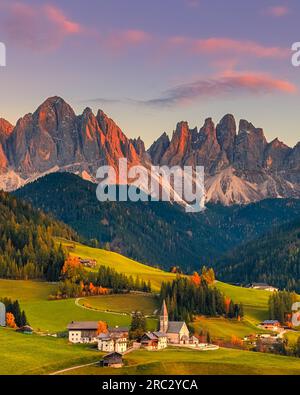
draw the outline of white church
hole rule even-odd
[[[167,335],[168,342],[174,344],[187,344],[191,342],[190,334],[187,326],[184,321],[169,321],[168,317],[168,313],[166,304],[164,299],[161,309],[160,316],[160,327],[159,332],[164,333]]]

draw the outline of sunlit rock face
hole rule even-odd
[[[170,142],[167,140],[167,136],[163,135],[151,146],[148,152],[155,164],[204,166],[205,172],[206,201],[219,202],[225,205],[238,204],[244,204],[268,198],[300,197],[300,145],[298,143],[293,149],[276,139],[268,143],[261,128],[257,128],[251,123],[246,120],[241,120],[237,129],[235,118],[230,114],[226,114],[215,127],[214,122],[208,117],[198,133],[197,128],[190,129],[186,122],[179,122]]]
[[[133,139],[127,138],[118,125],[100,109],[95,115],[90,108],[86,108],[81,115],[76,115],[73,109],[61,97],[51,97],[39,106],[35,112],[26,115],[19,119],[15,127],[5,120],[0,118],[0,189],[12,190],[48,173],[58,171],[69,171],[80,175],[84,178],[95,182],[97,168],[102,165],[111,165],[118,171],[118,162],[120,158],[127,158],[128,166],[143,165],[149,170],[151,165],[184,166],[204,166],[205,172],[206,201],[219,202],[226,205],[235,204],[244,204],[267,198],[300,197],[300,142],[293,149],[276,139],[269,143],[266,139],[262,130],[246,120],[241,120],[237,123],[233,115],[227,114],[217,124],[209,117],[200,128],[191,128],[186,120],[179,122],[171,138],[164,132],[147,151],[141,138]]]

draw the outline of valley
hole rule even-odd
[[[97,265],[106,265],[126,274],[138,275],[145,280],[151,280],[154,285],[154,293],[142,295],[134,293],[119,295],[96,296],[80,298],[77,305],[74,299],[48,301],[48,297],[53,291],[57,284],[42,281],[0,280],[0,297],[4,296],[19,300],[21,307],[25,309],[30,324],[38,334],[28,335],[17,333],[10,329],[0,328],[0,336],[2,359],[0,374],[11,373],[11,365],[15,374],[47,374],[81,365],[85,365],[99,361],[101,354],[89,345],[69,345],[66,338],[58,338],[44,335],[64,332],[68,323],[73,320],[82,321],[104,321],[111,325],[129,326],[130,322],[130,313],[137,309],[144,311],[146,315],[153,316],[158,307],[157,300],[155,295],[161,282],[171,280],[174,275],[139,263],[112,252],[88,247],[78,243],[57,239],[56,242],[63,242],[64,246],[74,245],[71,254],[79,254],[83,257],[96,259]],[[181,372],[183,374],[300,374],[300,359],[224,348],[211,352],[207,352],[170,347],[165,351],[153,352],[138,350],[124,356],[125,366],[121,369],[113,370],[100,368],[94,365],[67,371],[64,374],[169,374]],[[192,325],[196,330],[203,329],[208,331],[213,339],[229,340],[233,336],[240,338],[258,332],[257,324],[267,317],[268,292],[238,287],[217,281],[215,285],[226,295],[243,304],[245,312],[244,319],[240,321],[218,318],[198,317]],[[147,330],[156,330],[157,318],[147,318]]]

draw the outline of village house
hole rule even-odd
[[[80,257],[79,256],[79,260],[81,264],[85,267],[91,268],[95,268],[97,264],[96,260],[92,259],[84,259]]]
[[[198,338],[194,336],[191,336],[189,340],[189,344],[197,346],[201,343],[200,342]]]
[[[121,354],[117,352],[112,352],[111,354],[105,355],[100,363],[100,364],[102,367],[106,367],[121,368],[124,364],[122,354]]]
[[[160,327],[159,332],[165,333],[167,337],[169,343],[176,344],[185,344],[189,343],[190,335],[187,325],[184,321],[169,321],[167,307],[165,301],[163,301],[160,316]]]
[[[98,349],[99,351],[108,352],[113,352],[124,353],[127,349],[127,340],[128,336],[127,335],[122,333],[123,332],[116,332],[108,333],[110,332],[106,333],[101,333],[97,338],[98,345]]]
[[[127,338],[128,338],[129,334],[129,327],[124,327],[116,326],[114,327],[108,327],[108,332],[111,334],[116,334],[121,335]]]
[[[266,330],[279,332],[280,330],[281,332],[282,328],[280,322],[276,320],[266,320],[259,324],[260,327]]]
[[[141,339],[141,346],[146,349],[150,351],[163,349],[167,347],[167,335],[164,333],[157,331],[155,332],[148,332],[143,335]]]
[[[72,321],[67,327],[69,335],[69,341],[73,343],[90,343],[97,342],[97,338],[98,322],[96,321],[86,321],[78,322]]]
[[[250,288],[254,289],[263,290],[271,292],[277,292],[278,290],[279,289],[265,283],[252,283],[248,285],[247,284],[246,288]]]
[[[69,341],[73,343],[99,343],[98,334],[98,321],[83,321],[79,322],[73,321],[67,326],[69,337]],[[118,346],[114,346],[113,352],[116,348],[119,350],[123,350],[125,346],[124,343],[126,338],[126,345],[130,328],[126,327],[117,327],[108,327],[108,334],[114,342],[118,342]],[[109,341],[107,344],[102,346],[105,347],[110,348]]]

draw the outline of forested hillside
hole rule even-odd
[[[203,265],[210,265],[217,267],[222,256],[228,251],[246,241],[253,240],[269,231],[272,227],[292,220],[296,217],[300,217],[300,200],[294,199],[271,199],[244,206],[234,206],[226,207],[219,205],[209,205],[203,213],[187,214],[182,207],[168,203],[146,202],[112,202],[100,203],[96,198],[96,185],[72,174],[64,173],[56,173],[45,176],[15,192],[16,195],[30,201],[33,206],[40,208],[46,212],[51,212],[55,217],[71,226],[87,241],[94,239],[91,244],[118,252],[126,256],[151,265],[158,266],[168,269],[172,266],[177,265],[187,272],[197,269]]]
[[[247,243],[229,253],[222,261],[221,267],[218,270],[218,277],[226,281],[240,282],[242,278],[245,283],[254,281],[271,283],[273,285],[290,290],[300,291],[300,219],[291,223],[277,228],[260,239]]]
[[[64,224],[33,208],[28,204],[0,190],[0,278],[25,279],[33,279],[44,278],[48,280],[57,280],[65,258],[65,254],[62,248],[54,243],[53,236],[58,236],[70,239],[77,239],[76,233]]]

